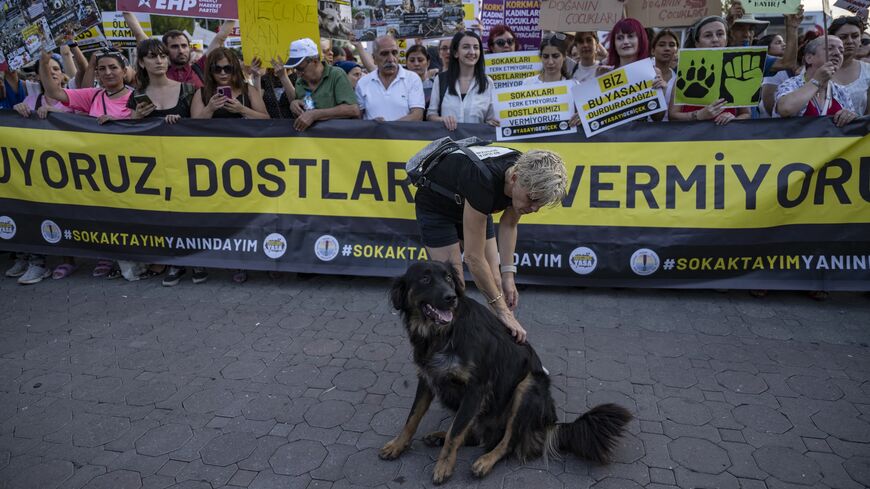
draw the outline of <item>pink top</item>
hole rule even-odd
[[[46,97],[41,94],[31,94],[26,97],[23,101],[31,111],[35,111],[37,108],[37,101],[41,96],[41,105],[46,105]],[[64,105],[60,101],[55,101],[52,107],[58,109],[62,112],[71,113],[75,111],[71,108]]]
[[[129,119],[131,115],[131,111],[127,106],[127,102],[133,91],[129,90],[121,97],[113,99],[108,97],[104,89],[92,88],[85,88],[81,89],[64,89],[69,99],[67,106],[72,109],[79,112],[86,113],[93,117],[98,117],[105,114],[111,116],[116,119]]]

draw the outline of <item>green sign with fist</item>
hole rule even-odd
[[[732,47],[730,48],[698,49],[684,49],[680,51],[675,86],[675,105],[708,105],[724,98],[726,107],[753,107],[759,104],[767,47]]]

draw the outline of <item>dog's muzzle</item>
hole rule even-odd
[[[452,310],[444,310],[438,309],[428,303],[424,304],[423,311],[425,316],[432,320],[437,324],[444,325],[452,322],[454,314]]]

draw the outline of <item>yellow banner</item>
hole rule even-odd
[[[281,138],[241,137],[233,138],[180,136],[166,137],[25,129],[0,125],[0,197],[46,203],[192,213],[261,213],[414,219],[413,188],[406,180],[404,162],[437,135],[415,130],[418,140],[301,137]],[[702,141],[544,143],[540,142],[512,142],[506,145],[522,151],[538,148],[553,150],[565,159],[569,178],[568,195],[561,206],[524,217],[523,222],[562,225],[692,228],[762,228],[792,224],[870,223],[870,136],[789,139]],[[662,126],[662,136],[674,135],[670,126]]]

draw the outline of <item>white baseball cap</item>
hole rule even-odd
[[[304,38],[291,42],[289,50],[289,56],[285,64],[285,68],[294,68],[300,64],[305,58],[314,57],[319,57],[319,52],[317,46],[314,41],[308,38]]]

